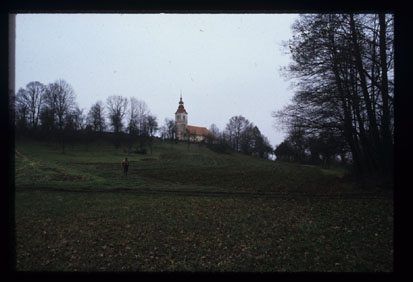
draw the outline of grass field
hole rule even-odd
[[[15,168],[16,271],[125,271],[288,272],[312,271],[355,272],[393,272],[393,202],[391,194],[371,186],[366,187],[346,179],[340,170],[322,170],[316,167],[268,161],[236,154],[217,154],[204,147],[196,145],[155,143],[153,155],[141,155],[129,153],[123,148],[116,149],[107,143],[69,147],[63,155],[57,145],[37,142],[18,141],[16,145]],[[129,175],[124,177],[119,163],[126,155],[131,162]]]

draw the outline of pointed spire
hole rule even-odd
[[[187,113],[185,109],[183,104],[185,103],[182,101],[182,91],[181,89],[180,102],[179,100],[179,105],[178,109],[176,113],[184,113],[188,114]]]
[[[182,90],[181,88],[180,100],[179,104],[182,105],[183,104],[182,97]]]

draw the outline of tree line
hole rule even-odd
[[[283,109],[273,113],[273,117],[287,130],[288,138],[275,149],[277,157],[299,161],[310,160],[316,161],[329,160],[340,155],[343,162],[350,158],[354,172],[360,175],[376,174],[389,176],[393,175],[394,117],[394,33],[393,29],[394,21],[393,15],[377,14],[313,14],[303,15],[293,24],[293,38],[284,44],[291,56],[293,62],[283,70],[284,74],[294,82],[295,92],[292,102]]]
[[[38,81],[30,82],[25,87],[18,90],[15,96],[14,106],[16,137],[29,136],[47,140],[53,140],[61,144],[63,152],[67,143],[81,142],[87,144],[98,138],[110,140],[117,147],[127,145],[130,149],[135,148],[136,153],[146,153],[146,147],[150,147],[151,152],[154,138],[157,132],[161,139],[176,142],[176,129],[174,120],[166,118],[162,127],[158,125],[157,117],[151,113],[145,102],[134,97],[128,98],[118,95],[109,96],[105,102],[99,101],[93,104],[87,112],[78,106],[73,88],[63,78],[46,85]],[[207,138],[205,142],[212,149],[219,152],[226,152],[233,150],[246,154],[266,158],[274,152],[268,140],[252,122],[242,116],[233,116],[222,133],[215,124],[211,125],[210,130],[214,135]]]
[[[241,115],[231,117],[226,125],[225,129],[221,132],[215,124],[210,125],[210,130],[214,137],[215,142],[209,142],[215,145],[214,149],[223,152],[228,149],[248,155],[264,158],[269,158],[273,153],[273,149],[267,137],[262,134],[257,126]]]
[[[146,143],[152,149],[152,141],[155,134],[159,130],[157,119],[150,111],[145,102],[132,97],[128,98],[118,95],[109,96],[105,103],[98,101],[92,105],[87,113],[77,105],[75,91],[63,78],[46,85],[37,81],[28,83],[25,88],[20,88],[15,95],[14,108],[16,137],[28,136],[57,141],[62,145],[63,152],[67,143],[76,141],[85,142],[104,137],[107,132],[113,133],[105,136],[112,140],[115,146],[119,146],[123,143],[128,144],[130,149],[136,142],[139,146],[138,150],[143,150]]]
[[[231,117],[225,127],[225,129],[221,131],[216,124],[211,124],[209,130],[212,134],[212,136],[208,136],[201,143],[206,144],[211,149],[219,153],[227,153],[234,151],[249,155],[267,159],[274,153],[273,149],[267,137],[262,134],[257,126],[241,115]],[[176,126],[174,120],[166,118],[163,126],[159,128],[160,137],[164,140],[169,140],[177,142],[176,135]]]

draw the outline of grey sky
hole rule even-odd
[[[275,129],[271,112],[280,109],[289,102],[292,96],[288,81],[280,76],[279,69],[289,63],[290,58],[281,47],[280,43],[291,38],[291,25],[299,15],[293,14],[19,14],[16,18],[16,90],[32,81],[38,81],[47,84],[61,78],[67,81],[74,89],[79,106],[87,113],[91,105],[100,100],[104,102],[109,95],[120,95],[144,100],[152,113],[157,116],[159,125],[163,125],[165,118],[174,118],[181,90],[190,125],[209,127],[214,122],[221,131],[233,115],[242,115],[258,126],[263,134],[268,137],[273,146],[282,142],[286,134]]]

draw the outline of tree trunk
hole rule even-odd
[[[358,124],[359,132],[359,138],[362,146],[361,147],[363,154],[362,160],[366,169],[370,173],[377,168],[373,160],[375,159],[373,149],[371,145],[371,141],[367,135],[364,124],[365,122],[361,116],[360,98],[358,93],[357,84],[357,80],[356,76],[357,72],[352,66],[350,69],[350,75],[351,91],[352,95],[348,94],[352,96],[353,107],[353,111],[355,116],[355,120]],[[357,128],[357,126],[354,127]]]
[[[361,51],[358,42],[357,32],[355,26],[354,15],[350,13],[350,26],[354,50],[353,50],[355,58],[356,67],[358,71],[360,79],[360,83],[367,113],[371,135],[372,142],[368,143],[375,147],[372,148],[374,153],[374,158],[372,159],[373,163],[377,164],[377,158],[382,159],[379,152],[380,144],[380,138],[377,125],[372,108],[372,105],[367,86],[366,78],[364,72],[362,60],[361,55]]]
[[[381,74],[381,92],[383,107],[383,112],[381,120],[381,124],[383,144],[383,167],[386,173],[391,173],[393,169],[393,151],[392,138],[390,130],[390,122],[389,105],[388,98],[389,94],[388,89],[388,79],[387,75],[388,71],[387,65],[386,44],[386,29],[385,14],[381,13],[379,16],[380,31],[379,34],[380,54]]]
[[[344,135],[352,153],[353,161],[355,167],[355,171],[362,173],[362,166],[361,162],[359,149],[356,141],[353,137],[353,133],[355,130],[352,124],[352,119],[350,110],[347,101],[350,101],[350,97],[347,97],[343,88],[343,84],[339,72],[337,60],[337,53],[335,43],[334,35],[334,31],[330,30],[330,38],[332,57],[332,67],[335,78],[337,89],[341,102],[341,106],[343,110],[344,116]]]

